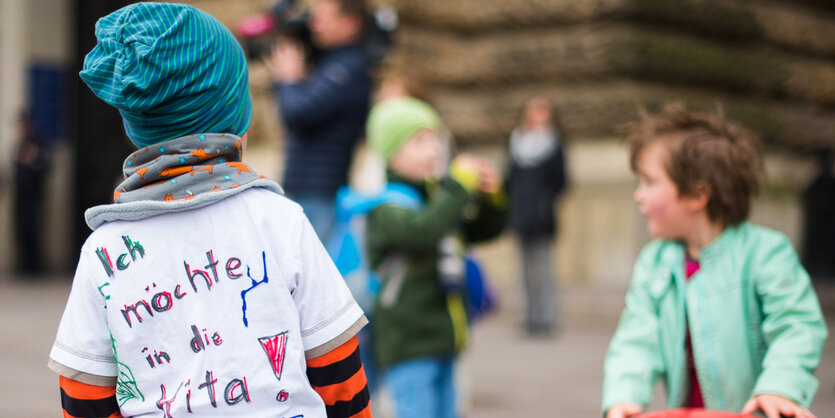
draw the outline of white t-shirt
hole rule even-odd
[[[50,355],[52,368],[69,377],[78,372],[89,378],[116,377],[117,398],[124,416],[215,416],[326,417],[324,403],[307,382],[305,359],[326,353],[354,335],[367,321],[299,206],[282,196],[263,189],[253,188],[208,206],[184,212],[166,214],[137,221],[114,221],[97,228],[84,244],[69,299]]]

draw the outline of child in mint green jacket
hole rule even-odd
[[[775,231],[746,222],[752,196],[757,192],[763,163],[758,138],[745,128],[711,115],[688,113],[681,105],[671,105],[631,126],[630,149],[631,165],[641,181],[633,196],[646,219],[649,233],[656,238],[643,249],[636,263],[620,322],[605,359],[602,410],[607,418],[637,417],[649,402],[656,379],[664,379],[668,408],[689,407],[752,413],[760,411],[770,418],[784,416],[813,417],[808,408],[819,385],[813,374],[819,363],[827,332],[821,310],[809,278],[787,238]]]

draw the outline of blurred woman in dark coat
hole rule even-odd
[[[527,102],[522,117],[521,125],[514,130],[509,141],[510,166],[508,184],[510,195],[510,225],[517,235],[520,245],[527,306],[525,329],[528,334],[534,336],[550,336],[554,332],[557,307],[557,294],[552,247],[557,230],[557,223],[554,210],[560,194],[566,186],[565,161],[560,133],[554,121],[550,105],[544,98],[533,98]]]

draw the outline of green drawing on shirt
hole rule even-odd
[[[114,338],[111,333],[110,337],[118,373],[116,388],[116,394],[118,403],[120,407],[129,400],[138,398],[142,401],[145,401],[144,396],[138,388],[134,375],[128,366],[120,362],[116,353],[116,347]]]
[[[110,282],[105,282],[104,284],[98,287],[98,290],[102,297],[103,297],[105,301],[104,305],[104,309],[107,309],[107,302],[110,298],[111,297],[109,294],[105,294],[105,293],[102,289],[105,287],[110,285]]]

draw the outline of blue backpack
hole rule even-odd
[[[366,218],[369,213],[381,205],[390,203],[412,209],[420,209],[424,203],[423,196],[413,187],[402,183],[390,182],[383,191],[372,195],[362,194],[346,186],[338,191],[336,199],[336,226],[327,248],[335,264],[358,303],[367,314],[373,313],[374,300],[382,285],[368,264],[365,253],[365,240]]]
[[[373,314],[375,299],[381,288],[381,283],[374,271],[369,267],[365,252],[366,219],[368,214],[381,205],[389,203],[416,210],[422,208],[425,202],[420,193],[413,187],[403,183],[392,182],[387,184],[384,190],[376,194],[370,195],[360,193],[346,186],[338,191],[336,199],[336,224],[334,232],[327,246],[328,251],[336,266],[361,308],[369,315]],[[476,260],[471,256],[467,256],[465,277],[466,307],[468,317],[471,322],[493,310],[496,304],[495,294],[489,286]]]

